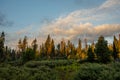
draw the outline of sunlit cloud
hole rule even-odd
[[[46,22],[38,27],[37,25],[37,27],[33,25],[32,26],[32,27],[29,26],[24,29],[20,30],[16,32],[18,34],[15,36],[20,35],[27,34],[31,33],[32,34],[30,35],[35,35],[34,37],[30,37],[29,39],[29,43],[30,42],[36,37],[38,41],[38,44],[40,44],[44,42],[47,37],[48,33],[49,34],[54,38],[55,42],[56,43],[60,42],[62,39],[69,40],[70,40],[75,43],[77,42],[78,38],[81,38],[83,41],[86,37],[90,43],[91,42],[94,40],[98,40],[96,39],[101,35],[105,36],[106,37],[110,37],[117,33],[120,33],[120,24],[112,23],[113,24],[109,23],[99,24],[99,22],[103,21],[103,22],[108,20],[112,20],[118,18],[120,18],[119,13],[120,15],[120,1],[118,0],[106,0],[104,3],[97,7],[91,9],[87,9],[77,10],[70,13],[66,15],[62,16],[59,17],[54,20],[48,22],[48,23]],[[31,31],[31,29],[35,29],[33,28],[37,28],[36,31],[32,32]],[[97,23],[97,25],[95,24],[93,23]],[[17,42],[16,39],[15,41]]]

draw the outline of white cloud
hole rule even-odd
[[[114,35],[115,34],[120,32],[120,24],[106,24],[95,26],[94,26],[90,23],[86,23],[82,24],[82,23],[80,24],[75,24],[71,25],[71,27],[68,26],[64,28],[58,27],[60,26],[56,27],[51,27],[43,28],[46,30],[43,30],[45,33],[50,34],[59,39],[62,38],[60,39],[64,38],[66,40],[73,40],[74,42],[75,38],[77,40],[78,38],[82,38],[83,41],[85,37],[86,38],[90,41],[96,40],[100,35],[104,35],[105,37],[109,37]],[[59,41],[61,40],[56,40]]]
[[[119,7],[120,3],[120,1],[118,0],[108,0],[99,7],[103,9],[105,8],[108,8]]]
[[[120,24],[104,24],[96,26],[93,26],[95,25],[90,22],[95,22],[99,21],[110,20],[110,19],[112,20],[113,18],[120,17],[118,14],[120,14],[120,1],[118,0],[106,0],[106,2],[105,2],[101,5],[95,8],[89,9],[78,10],[70,13],[68,15],[60,17],[57,19],[48,24],[44,25],[42,29],[40,30],[43,32],[47,34],[50,34],[56,36],[58,39],[58,37],[62,38],[71,39],[71,41],[74,37],[76,39],[78,37],[85,37],[85,36],[91,40],[92,40],[99,36],[97,35],[111,36],[116,33],[120,32]]]
[[[39,32],[39,36],[38,34],[35,36],[38,36],[38,43],[43,43],[49,33],[53,38],[54,38],[56,42],[58,42],[62,39],[64,38],[66,40],[71,40],[75,42],[76,42],[77,39],[80,38],[84,39],[85,37],[90,41],[96,40],[99,35],[104,35],[106,37],[113,36],[113,34],[120,33],[120,24],[108,24],[110,23],[102,24],[98,24],[98,26],[96,26],[91,22],[98,23],[105,20],[114,20],[115,17],[120,18],[119,13],[120,15],[120,1],[118,0],[106,0],[103,4],[95,8],[90,9],[86,9],[74,11],[65,16],[61,16],[55,20],[51,21],[51,24],[50,22],[42,25],[42,29],[40,26]],[[31,28],[27,27],[29,28],[23,29],[25,30],[21,30],[16,34],[25,34],[31,31]],[[31,40],[34,38],[30,38]]]

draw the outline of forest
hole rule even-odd
[[[37,40],[36,38],[32,41],[31,45],[28,45],[28,39],[26,35],[23,39],[19,39],[18,43],[17,45],[18,49],[13,49],[9,46],[5,46],[5,41],[6,37],[4,32],[1,32],[0,37],[0,80],[107,80],[120,80],[120,54],[120,34],[117,39],[117,36],[113,36],[113,43],[108,45],[108,41],[101,35],[99,36],[97,41],[92,43],[88,45],[87,40],[86,38],[84,41],[85,47],[83,48],[81,39],[78,39],[78,43],[77,46],[74,44],[69,40],[66,42],[63,40],[59,43],[57,45],[54,43],[54,39],[49,35],[47,37],[46,41],[40,45],[37,44]]]

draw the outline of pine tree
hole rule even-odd
[[[61,55],[60,50],[60,44],[61,43],[57,44],[56,55],[56,57],[60,57],[60,53]]]
[[[80,38],[78,41],[77,54],[76,55],[78,59],[81,59],[82,51],[81,53],[82,49],[82,46]]]
[[[87,41],[86,37],[84,40],[85,44],[85,52],[87,52],[88,48]]]
[[[74,44],[71,43],[71,53],[70,54],[72,59],[75,59],[76,57],[76,49],[74,45]]]
[[[4,48],[5,36],[4,32],[2,32],[0,38],[0,62],[4,61],[5,57],[4,50]]]
[[[40,47],[40,58],[46,58],[47,56],[47,54],[45,50],[46,50],[45,47],[45,45],[43,43]]]
[[[23,40],[22,47],[22,51],[25,51],[27,47],[27,43],[28,45],[27,40],[27,36],[25,36]]]
[[[96,60],[96,55],[95,54],[92,46],[89,46],[87,53],[88,57],[87,58],[88,61],[93,62]]]
[[[32,45],[32,47],[35,54],[38,46],[37,43],[37,41],[38,40],[34,39],[31,45]]]
[[[31,48],[25,48],[27,49],[23,52],[22,57],[22,59],[23,63],[28,61],[31,60],[35,59],[35,55],[33,49]]]
[[[117,40],[116,36],[114,36],[113,47],[113,56],[115,60],[120,59],[120,37],[119,35],[119,40]]]
[[[68,40],[66,48],[66,55],[69,59],[71,55],[71,44],[70,40]]]
[[[26,50],[28,42],[27,44],[27,36],[25,36],[22,42],[21,38],[20,40],[19,38],[18,44],[19,52],[24,52]]]
[[[47,54],[47,57],[50,58],[51,48],[51,38],[49,34],[45,43],[45,49],[47,50],[45,50]]]
[[[51,56],[50,54],[51,58],[55,57],[55,49],[54,40],[52,38],[51,45]]]
[[[22,51],[22,43],[21,39],[19,39],[18,44],[19,52]]]
[[[60,44],[60,51],[61,55],[60,53],[61,57],[66,57],[66,44],[64,40],[62,40]]]
[[[11,60],[14,61],[15,59],[15,51],[16,50],[12,49],[11,54]]]
[[[103,36],[100,36],[95,46],[95,52],[97,56],[98,60],[99,61],[103,63],[109,62],[110,60],[110,55],[109,50],[107,44],[108,44],[106,40],[105,40]]]
[[[115,60],[119,57],[117,57],[118,51],[117,49],[118,41],[117,39],[116,36],[114,36],[113,47],[113,56]]]

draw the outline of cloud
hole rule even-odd
[[[8,26],[6,27],[11,26],[13,25],[13,22],[7,20],[5,15],[0,12],[0,27],[5,27]]]
[[[79,10],[73,12],[68,15],[69,16],[70,16],[77,19],[79,21],[88,21],[88,22],[92,20],[93,21],[104,20],[108,19],[107,20],[111,19],[116,18],[116,15],[119,19],[120,18],[119,13],[120,15],[120,1],[118,0],[106,0],[103,4],[97,7],[91,9],[87,9]]]
[[[67,40],[71,40],[75,42],[76,39],[79,38],[86,38],[90,41],[96,40],[99,35],[104,35],[106,37],[113,36],[113,34],[118,33],[120,33],[120,24],[111,24],[107,23],[103,24],[99,24],[96,26],[92,23],[95,22],[93,23],[98,23],[102,21],[104,22],[108,21],[109,23],[109,20],[113,20],[114,22],[114,19],[119,18],[120,18],[120,16],[117,14],[120,14],[120,1],[118,0],[106,0],[103,4],[95,8],[90,9],[86,9],[74,11],[65,16],[61,16],[55,20],[51,21],[51,23],[46,24],[45,23],[41,29],[40,27],[41,33],[45,33],[45,37],[48,34],[50,34],[54,36],[55,38],[60,39],[65,38]],[[58,39],[57,41],[59,41]]]
[[[32,31],[33,27],[34,26],[30,25],[26,27],[25,27],[22,29],[15,32],[17,35],[30,34],[31,34],[31,29]]]
[[[120,17],[119,15],[120,13],[120,1],[118,0],[106,0],[103,4],[95,8],[90,9],[86,9],[78,10],[72,12],[66,15],[62,16],[59,17],[54,20],[49,21],[45,21],[44,24],[39,26],[39,30],[38,28],[33,25],[31,25],[35,27],[33,27],[29,28],[29,26],[22,30],[20,30],[16,32],[17,34],[16,36],[20,35],[27,34],[31,33],[32,36],[33,34],[36,35],[29,38],[30,43],[34,38],[32,38],[36,36],[39,44],[43,43],[47,37],[48,33],[49,34],[54,38],[55,42],[56,43],[60,42],[63,37],[66,41],[69,40],[70,40],[75,43],[77,42],[78,38],[81,38],[83,41],[86,37],[90,43],[91,41],[96,40],[101,35],[105,36],[106,37],[110,37],[117,33],[120,33],[120,24],[117,24],[113,22],[115,21],[114,20],[118,19],[119,21]],[[32,32],[30,31],[34,29],[37,28],[36,31]],[[109,23],[110,19],[111,21],[112,19],[113,23]],[[104,22],[104,24],[99,24],[100,22]],[[97,25],[95,24],[93,23],[97,23]],[[37,32],[39,33],[34,33]]]
[[[108,0],[99,7],[101,8],[105,8],[103,9],[107,8],[114,7],[119,7],[120,3],[120,1],[118,0]]]
[[[81,38],[83,41],[86,37],[88,40],[88,41],[92,41],[97,39],[100,35],[102,35],[106,37],[108,37],[112,36],[117,33],[120,33],[120,24],[106,24],[95,26],[92,25],[94,24],[88,23],[81,24],[83,23],[79,24],[74,24],[70,26],[64,27],[66,28],[62,27],[62,28],[58,26],[59,27],[52,27],[52,25],[46,28],[43,29],[45,30],[41,30],[45,32],[43,33],[50,34],[54,37],[59,39],[56,41],[60,41],[60,37],[61,39],[64,38],[66,40],[72,40],[73,42],[77,40],[79,39],[77,38]]]

